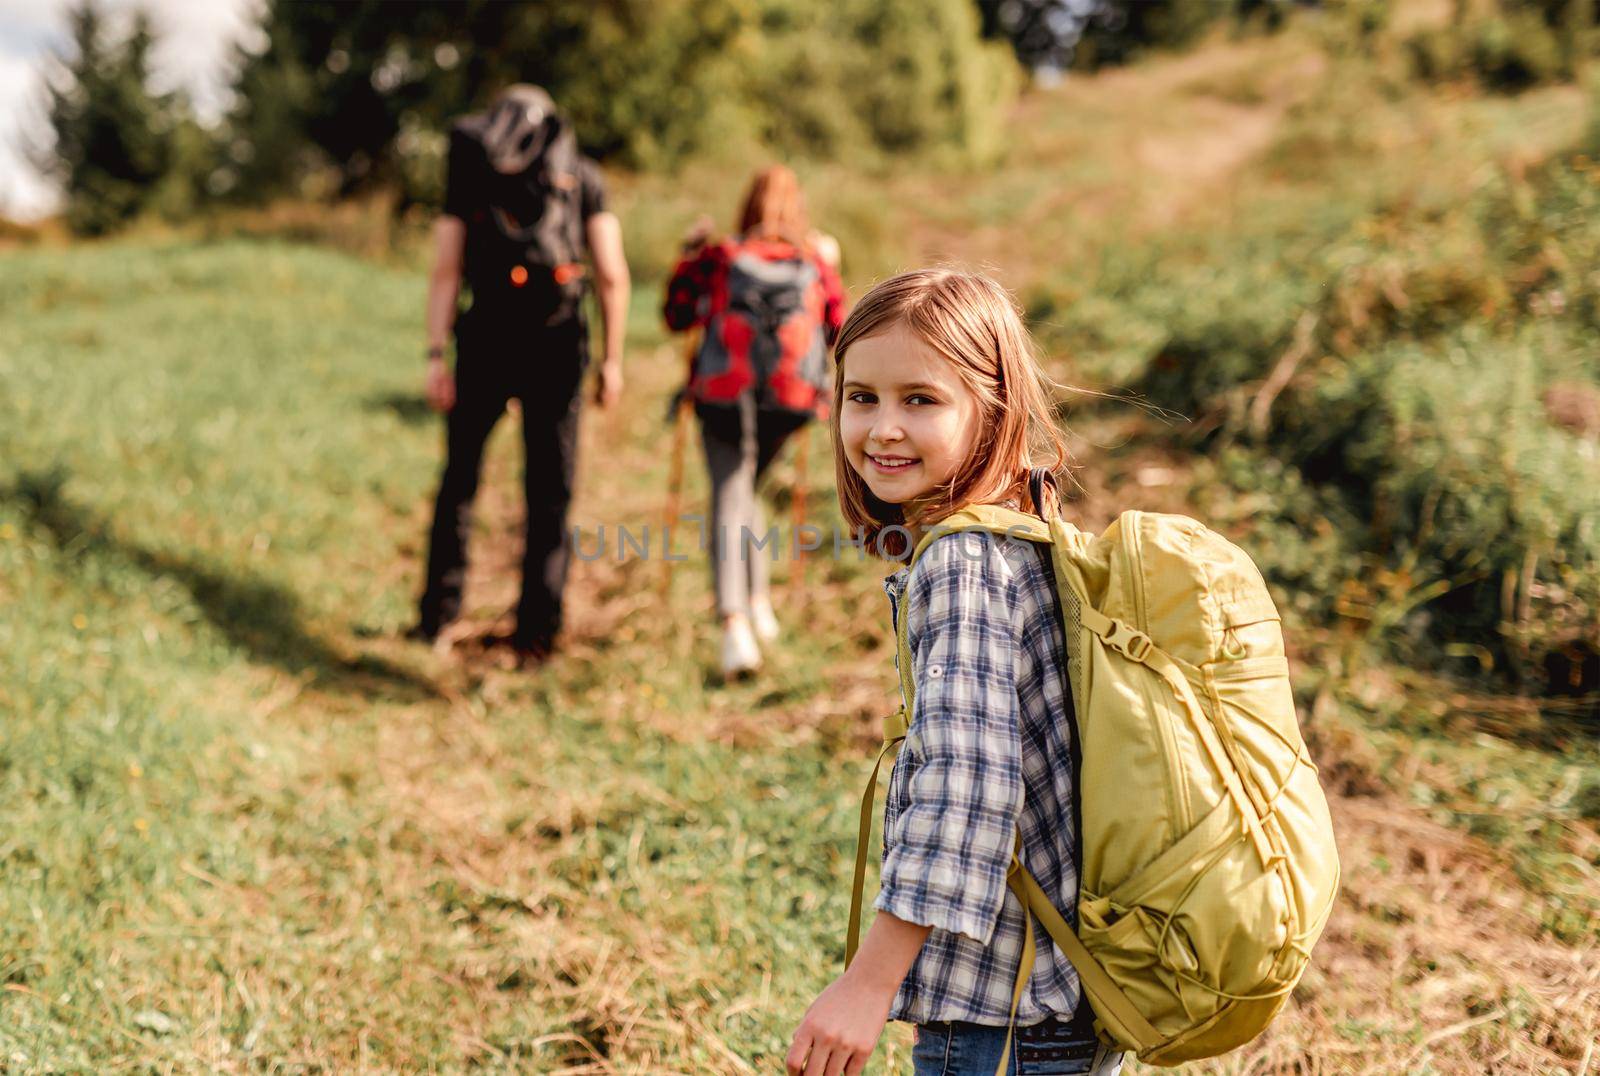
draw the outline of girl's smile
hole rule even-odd
[[[876,497],[889,504],[907,504],[947,484],[968,461],[978,432],[979,403],[951,363],[900,323],[858,341],[848,350],[844,365],[843,399],[839,417],[841,441],[849,464]]]
[[[1053,567],[1031,544],[974,546],[926,542],[932,565],[894,601],[897,629],[910,622],[914,603],[924,603],[923,631],[900,635],[902,672],[917,682],[918,727],[927,762],[909,781],[902,765],[884,827],[883,901],[851,968],[818,997],[796,1031],[784,1063],[789,1074],[861,1071],[889,1018],[914,1020],[952,1010],[970,1020],[1012,1004],[1015,984],[1000,943],[1026,934],[1029,916],[995,918],[1004,894],[988,883],[1012,856],[1011,828],[989,825],[1023,810],[1022,777],[1061,762],[1063,775],[1074,773],[1067,752],[1048,758],[1054,740],[1016,734],[1025,713],[1041,727],[1055,727],[1059,717],[1040,691],[1021,691],[1016,677],[1027,645],[1041,647],[1028,664],[1053,676],[1069,694]],[[863,296],[835,338],[836,372],[832,434],[840,509],[865,548],[887,561],[904,561],[951,513],[970,506],[1000,505],[1024,490],[1036,462],[1058,471],[1068,459],[1052,391],[1012,296],[989,278],[950,269],[929,269],[891,276]],[[950,932],[969,919],[995,924],[995,945],[985,944],[982,968],[969,962],[968,940]],[[1076,846],[1046,843],[1038,851],[1070,865]],[[1042,597],[1016,603],[1026,575]],[[934,1065],[944,1071],[955,1055],[941,1046]],[[983,1072],[993,1072],[1000,1053],[992,1053]],[[1076,826],[1057,828],[1076,842]],[[1049,1012],[1042,990],[1033,1002]],[[863,840],[855,870],[864,871]],[[1063,957],[1056,968],[1072,974]]]

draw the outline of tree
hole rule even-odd
[[[868,147],[899,153],[942,145],[981,150],[1012,84],[1014,67],[1002,47],[981,41],[972,0],[582,0],[544,0],[536,5],[467,0],[454,4],[270,0],[263,17],[265,48],[242,57],[233,124],[239,194],[251,198],[299,188],[305,176],[326,173],[337,196],[399,186],[408,201],[436,193],[447,122],[513,82],[532,82],[549,90],[572,120],[586,152],[643,169],[669,168],[693,154],[729,146],[762,145],[789,154],[827,157]]]
[[[56,140],[53,149],[37,155],[40,168],[61,180],[66,199],[65,221],[77,234],[104,234],[159,203],[173,201],[170,186],[182,126],[193,126],[185,101],[177,94],[154,94],[148,89],[149,58],[154,39],[147,15],[137,12],[126,35],[112,40],[96,0],[86,0],[68,12],[74,53],[61,58],[61,68],[49,82],[47,113]]]
[[[527,5],[471,0],[458,3],[306,0],[269,0],[261,17],[265,48],[240,51],[235,91],[238,102],[229,119],[233,185],[241,197],[255,199],[298,190],[302,181],[322,170],[331,176],[334,197],[396,187],[413,196],[419,184],[411,158],[442,155],[442,133],[449,118],[483,101],[493,89],[519,80],[549,83],[552,55],[569,47],[588,7],[563,0]]]

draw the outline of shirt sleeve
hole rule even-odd
[[[445,192],[442,213],[467,220],[482,201],[478,188],[480,183],[481,150],[476,143],[466,132],[456,128],[450,132],[446,172]]]
[[[687,254],[676,265],[665,290],[663,317],[670,330],[679,331],[706,324],[709,319],[713,282],[719,267],[720,247],[709,245]]]
[[[942,929],[988,945],[1005,901],[1007,870],[1013,853],[1022,800],[1020,713],[1016,669],[1020,644],[1012,617],[1018,601],[1016,579],[992,536],[983,532],[945,536],[930,545],[913,569],[906,601],[915,690],[910,731],[902,749],[902,764],[910,765],[905,802],[888,834],[877,908],[910,922]]]
[[[580,206],[582,219],[586,221],[595,215],[606,211],[606,196],[603,176],[597,163],[592,158],[584,157],[579,160],[578,173],[580,185]]]

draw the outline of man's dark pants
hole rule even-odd
[[[468,312],[457,330],[456,401],[448,416],[447,459],[438,492],[430,541],[426,588],[421,600],[419,627],[432,635],[459,615],[473,502],[478,486],[485,443],[511,397],[521,401],[524,448],[524,488],[527,505],[522,590],[512,644],[536,649],[551,646],[562,624],[562,596],[571,548],[566,522],[575,472],[582,377],[587,358],[586,328],[581,317],[554,326],[530,328],[507,321],[492,322]]]

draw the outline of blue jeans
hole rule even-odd
[[[1120,1069],[1120,1053],[1103,1049],[1093,1033],[1092,1021],[1080,1018],[1072,1021],[1050,1018],[1039,1024],[1017,1028],[1012,1044],[1012,1056],[1006,1072],[1015,1076],[1070,1076],[1074,1074],[1116,1076]],[[1005,1048],[1007,1029],[956,1021],[919,1025],[912,1055],[914,1076],[994,1076]]]

